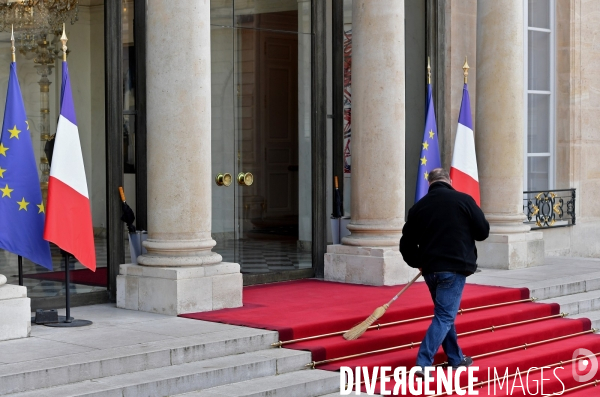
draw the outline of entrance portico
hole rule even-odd
[[[313,195],[316,187],[325,194],[324,181],[310,180],[313,135],[310,80],[318,78],[308,73],[312,68],[308,0],[276,3],[276,8],[239,8],[210,9],[210,1],[183,0],[176,3],[158,0],[147,5],[148,132],[148,253],[139,257],[137,265],[123,265],[118,279],[119,307],[170,314],[241,306],[242,276],[239,270],[255,274],[287,266],[310,278],[316,265],[309,256],[317,234],[310,227],[315,213]],[[324,279],[358,284],[393,285],[407,282],[418,272],[404,264],[398,246],[405,217],[407,183],[405,155],[408,149],[405,131],[406,120],[405,1],[375,0],[354,0],[353,5],[352,131],[351,232],[339,245],[330,245],[324,259]],[[489,52],[502,35],[486,25],[486,31],[478,29],[478,88],[475,132],[479,162],[482,205],[492,225],[492,237],[480,247],[480,265],[491,267],[523,267],[538,263],[543,253],[541,234],[524,226],[521,206],[523,170],[522,148],[523,98],[516,104],[506,103],[505,94],[518,91],[523,77],[498,88],[498,54]],[[511,162],[499,174],[508,182],[502,186],[504,201],[497,193],[497,181],[492,173],[499,160]],[[498,99],[507,110],[501,113],[514,115],[511,119],[495,120],[493,112]],[[499,11],[502,7],[480,5],[481,19]],[[520,25],[518,9],[498,16]],[[522,48],[505,50],[522,61]],[[505,135],[496,133],[499,129],[513,131],[509,143]],[[211,16],[224,19],[211,25]],[[213,180],[217,171],[223,179]]]

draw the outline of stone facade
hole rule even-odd
[[[556,1],[556,61],[556,188],[577,188],[576,209],[577,221],[574,227],[544,230],[545,249],[546,255],[561,255],[587,257],[600,257],[600,207],[597,202],[600,192],[600,165],[597,154],[600,149],[600,132],[597,121],[600,116],[599,98],[600,76],[593,72],[600,58],[600,49],[597,44],[598,25],[600,21],[599,4],[593,1],[572,0],[574,1]]]
[[[600,129],[596,126],[600,115],[600,77],[593,71],[600,60],[600,48],[596,43],[600,4],[589,0],[555,1],[556,188],[577,188],[577,224],[573,227],[533,231],[524,223],[523,206],[525,118],[524,44],[526,39],[523,3],[510,0],[450,0],[443,3],[444,23],[439,33],[442,37],[444,107],[437,110],[443,166],[450,167],[461,101],[462,67],[466,55],[470,64],[469,83],[477,153],[482,208],[490,221],[492,236],[478,246],[480,266],[509,269],[540,265],[545,255],[562,255],[600,257],[600,207],[596,202],[600,194],[600,165],[596,154],[600,149]],[[210,54],[207,29],[208,0],[197,2],[206,12],[191,16],[202,22],[193,26],[199,30],[194,41],[199,63],[192,69],[199,79],[187,79],[184,88],[176,81],[165,81],[158,73],[169,54],[159,38],[173,36],[165,31],[164,12],[177,12],[177,7],[166,6],[166,0],[148,3],[148,52],[157,51],[157,56],[148,56],[149,162],[149,254],[139,258],[140,266],[124,265],[119,279],[120,307],[173,314],[241,305],[241,276],[235,264],[221,263],[219,255],[212,252],[211,221],[223,221],[212,206],[209,190],[187,188],[186,193],[195,202],[185,202],[186,212],[172,202],[173,174],[177,169],[178,186],[182,178],[196,181],[195,186],[209,186],[211,162],[210,131],[211,118],[206,98],[211,98],[208,62]],[[325,256],[325,278],[334,281],[380,285],[398,284],[410,280],[416,271],[407,267],[397,249],[405,216],[405,105],[404,2],[400,0],[354,0],[352,9],[353,59],[352,79],[353,107],[351,223],[348,227],[352,234],[339,245],[330,245]],[[169,125],[169,119],[151,119],[152,110],[168,104],[164,92],[201,105],[192,110],[178,107],[182,117],[171,120],[178,140],[188,146],[179,148],[178,161],[165,167],[174,157],[158,150],[157,142]],[[213,34],[213,45],[227,41],[217,33]],[[182,45],[189,52],[186,40],[169,45]],[[196,132],[192,139],[187,132],[193,125]],[[169,73],[179,65],[170,64]],[[171,53],[182,54],[175,46]]]

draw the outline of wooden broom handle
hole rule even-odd
[[[388,302],[388,305],[390,305],[401,295],[422,275],[422,273],[420,271],[405,287]]]
[[[120,196],[122,201],[125,202],[126,200],[123,188],[121,187],[117,188],[119,189]]]

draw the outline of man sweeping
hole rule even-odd
[[[428,174],[429,192],[415,204],[409,211],[400,242],[400,250],[406,263],[413,268],[420,268],[434,303],[434,316],[419,349],[416,365],[423,368],[432,366],[435,355],[441,345],[448,358],[448,365],[455,368],[472,365],[473,361],[470,357],[464,356],[458,344],[454,322],[459,308],[466,277],[474,273],[477,267],[477,254],[475,241],[484,241],[489,235],[489,225],[482,211],[471,196],[457,191],[453,188],[448,172],[441,168],[436,168]],[[421,370],[416,374],[423,375]]]

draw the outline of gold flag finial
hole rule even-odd
[[[68,40],[65,33],[65,23],[63,23],[63,31],[60,40],[62,43],[63,57],[63,61],[65,61],[66,63],[67,57],[67,46],[66,44]]]
[[[427,78],[428,84],[431,84],[431,70],[430,61],[430,57],[428,57],[427,72]]]
[[[470,67],[469,66],[467,62],[467,57],[465,57],[465,61],[463,67],[462,67],[464,71],[464,83],[467,84],[468,76],[468,71]]]
[[[11,48],[12,58],[12,62],[16,62],[15,48],[14,31],[14,27],[15,26],[11,25]]]

